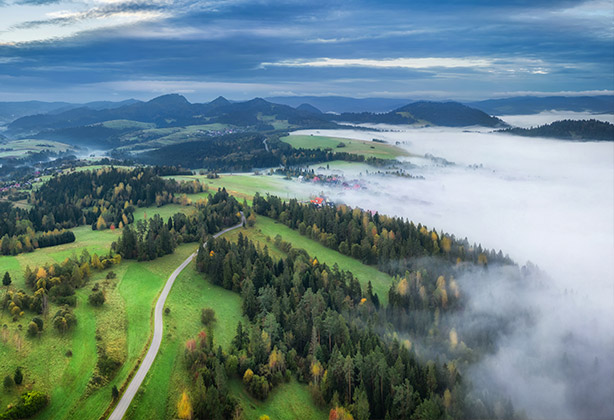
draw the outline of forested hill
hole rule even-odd
[[[360,113],[344,113],[330,117],[332,120],[345,122],[360,123],[403,124],[413,124],[417,123],[431,125],[454,127],[472,126],[476,125],[488,127],[505,127],[506,123],[499,119],[489,115],[481,111],[456,102],[441,102],[419,101],[401,107],[390,112],[379,114],[366,112]]]
[[[614,141],[614,125],[610,123],[592,119],[590,120],[565,120],[553,122],[553,123],[527,129],[523,128],[510,128],[499,131],[506,133],[522,136],[533,137],[545,137],[569,140],[587,140]]]
[[[59,113],[26,116],[13,121],[8,127],[9,132],[17,134],[40,132],[44,130],[54,130],[86,126],[103,123],[109,121],[124,120],[155,124],[155,127],[174,127],[217,123],[247,126],[267,125],[267,121],[276,120],[283,120],[292,125],[305,126],[332,127],[333,124],[311,112],[306,112],[284,105],[274,104],[259,98],[244,102],[232,103],[222,97],[208,103],[191,103],[183,96],[176,94],[170,94],[158,97],[146,102],[133,103],[115,108],[98,110],[85,107],[69,110]]]

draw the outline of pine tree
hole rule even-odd
[[[8,271],[6,272],[5,272],[2,283],[5,286],[9,286],[12,282],[12,280]]]

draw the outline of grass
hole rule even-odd
[[[134,214],[134,218],[135,222],[142,219],[146,216],[150,218],[157,214],[165,221],[170,217],[177,213],[183,213],[187,215],[196,211],[195,207],[189,206],[184,206],[177,204],[167,204],[161,207],[148,207],[136,208]]]
[[[384,159],[394,159],[400,156],[406,155],[406,152],[395,146],[376,142],[342,138],[321,136],[301,135],[289,135],[280,139],[295,148],[316,149],[332,149],[336,151],[363,155],[367,157],[372,157]],[[336,147],[341,143],[345,144],[345,147]]]
[[[214,194],[217,189],[224,187],[231,194],[241,201],[245,199],[250,203],[256,192],[263,194],[269,193],[286,199],[296,197],[305,199],[309,197],[307,187],[290,180],[285,179],[279,175],[267,175],[237,174],[235,175],[220,175],[219,178],[209,179],[204,175],[171,176],[166,178],[173,178],[179,181],[186,181],[199,180],[200,182],[209,186],[209,192],[189,195],[188,197],[194,201],[200,198],[207,197],[210,193]]]
[[[20,157],[25,155],[30,152],[37,153],[43,150],[48,150],[54,152],[62,152],[73,148],[69,145],[55,141],[40,139],[23,139],[19,140],[13,140],[1,145],[0,145],[2,149],[7,149],[9,150],[0,151],[0,158],[15,157]]]
[[[122,130],[123,129],[148,129],[156,127],[154,123],[148,123],[131,120],[119,119],[121,120],[111,120],[103,122],[101,125],[107,128]]]
[[[236,326],[240,320],[247,324],[246,319],[242,316],[240,295],[212,284],[196,271],[193,262],[178,276],[165,306],[171,310],[164,318],[164,335],[160,351],[140,390],[132,404],[127,416],[135,419],[174,418],[177,403],[184,389],[190,389],[192,383],[183,361],[184,344],[188,339],[193,338],[204,328],[200,320],[200,310],[205,307],[212,307],[215,311],[217,320],[213,328],[214,343],[227,349],[235,333]]]
[[[250,396],[245,390],[240,380],[237,379],[229,381],[229,385],[232,392],[241,402],[247,420],[256,420],[262,415],[267,415],[273,420],[314,419],[328,419],[328,413],[324,410],[317,407],[313,402],[310,394],[306,385],[300,384],[294,379],[289,382],[278,385],[271,393],[265,401],[260,401]]]
[[[39,389],[50,393],[51,402],[48,408],[37,417],[41,419],[84,418],[99,418],[110,403],[111,388],[114,384],[120,387],[142,355],[152,330],[152,308],[163,285],[170,274],[196,248],[196,244],[181,244],[174,253],[150,262],[123,261],[121,265],[110,268],[117,273],[117,280],[105,280],[106,272],[93,271],[88,284],[77,291],[78,304],[74,311],[79,321],[74,330],[64,335],[57,333],[50,325],[52,316],[58,307],[51,305],[44,332],[40,337],[34,339],[26,337],[27,325],[35,314],[28,312],[17,322],[13,322],[6,311],[0,309],[0,325],[6,324],[5,343],[0,344],[1,376],[13,372],[18,364],[23,367],[26,378],[22,387],[13,389],[10,393],[0,391],[0,405],[4,406],[13,401],[27,388]],[[119,237],[120,230],[93,231],[89,225],[72,229],[76,237],[76,242],[41,249],[15,256],[0,256],[0,272],[9,271],[13,281],[11,288],[26,290],[23,272],[28,264],[32,268],[48,263],[60,262],[74,254],[78,255],[86,248],[90,254],[96,253],[100,255],[108,253],[111,243]],[[113,343],[122,349],[125,362],[111,382],[93,392],[87,389],[96,364],[96,339],[97,331],[105,343]],[[137,209],[135,216],[136,220],[157,213],[166,218],[178,211],[187,212],[194,211],[193,207],[168,205],[158,208],[154,207]],[[101,308],[93,308],[88,304],[87,299],[94,281],[103,284],[107,301]],[[72,350],[72,357],[64,356],[68,350]]]

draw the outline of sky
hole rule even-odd
[[[97,100],[148,99],[166,93],[182,93],[192,102],[205,102],[221,95],[234,99],[286,95],[337,95],[357,97],[385,97],[471,100],[532,94],[541,96],[561,93],[573,95],[614,93],[614,5],[612,0],[571,1],[565,0],[423,0],[341,1],[304,0],[0,0],[0,102],[37,99],[82,102]]]

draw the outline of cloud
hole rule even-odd
[[[614,90],[602,89],[604,90],[592,90],[570,91],[552,91],[548,92],[542,91],[521,91],[499,92],[494,92],[492,97],[505,97],[528,96],[546,97],[553,96],[595,96],[614,95]]]
[[[27,5],[36,6],[54,4],[60,3],[63,0],[20,0],[15,4],[23,5]]]
[[[14,25],[11,29],[28,29],[37,28],[43,26],[65,26],[84,21],[97,19],[101,20],[112,18],[128,18],[132,21],[137,21],[148,20],[165,16],[166,5],[149,2],[131,2],[122,2],[112,3],[78,12],[65,10],[49,13],[47,19],[33,20],[27,21]]]
[[[269,67],[336,67],[340,68],[347,67],[355,67],[378,68],[384,69],[389,68],[418,69],[447,68],[482,68],[491,66],[494,62],[490,59],[478,58],[464,58],[426,57],[424,58],[404,58],[370,59],[363,58],[351,59],[329,58],[283,60],[278,62],[265,62],[260,65],[264,68]]]

